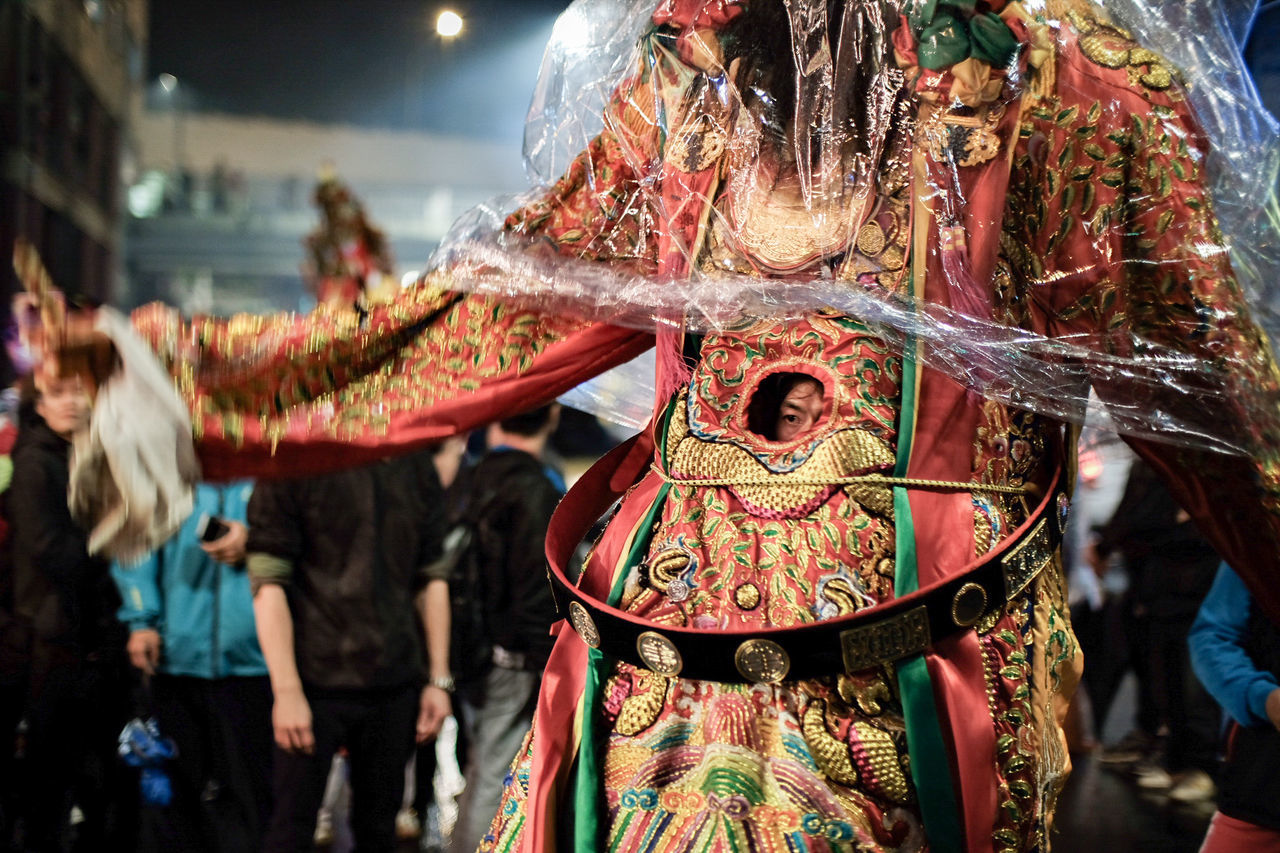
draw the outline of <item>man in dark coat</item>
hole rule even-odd
[[[26,844],[30,850],[61,850],[73,797],[84,817],[76,832],[82,849],[130,849],[136,803],[128,800],[137,787],[111,778],[124,772],[115,757],[115,739],[129,714],[128,679],[124,657],[125,631],[114,615],[120,603],[106,561],[88,554],[86,532],[73,520],[68,507],[70,437],[87,419],[88,398],[79,381],[38,374],[22,415],[19,435],[13,453],[13,480],[5,501],[12,534],[13,595],[16,619],[31,632],[24,781]]]

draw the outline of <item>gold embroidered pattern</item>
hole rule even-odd
[[[661,714],[671,682],[668,678],[642,670],[637,670],[633,679],[633,692],[624,699],[614,728],[618,733],[629,736],[638,734],[653,725]],[[617,682],[617,675],[611,681]]]
[[[715,163],[724,153],[728,140],[728,133],[712,117],[704,113],[700,113],[674,133],[667,143],[665,154],[666,162],[672,163],[678,170],[687,173],[695,173],[705,170]]]
[[[859,777],[854,768],[847,745],[833,736],[826,726],[825,717],[827,703],[822,700],[814,700],[802,712],[802,730],[806,741],[818,766],[827,777],[843,785],[851,787],[858,785]]]
[[[675,405],[668,431],[666,468],[677,481],[724,481],[736,495],[755,507],[774,512],[784,512],[802,507],[818,498],[842,477],[889,468],[895,463],[895,456],[888,443],[867,431],[858,429],[841,430],[822,442],[807,460],[791,472],[773,473],[748,451],[734,444],[704,441],[689,435],[684,393]]]
[[[868,722],[856,721],[850,723],[846,736],[849,742],[840,739],[829,730],[826,720],[827,701],[815,698],[802,712],[802,732],[818,766],[832,780],[849,787],[857,787],[877,793],[894,802],[903,803],[911,797],[911,788],[902,766],[899,748],[889,733]]]
[[[1135,43],[1132,34],[1110,22],[1083,10],[1074,10],[1068,13],[1068,17],[1079,33],[1079,43],[1081,51],[1089,60],[1105,68],[1126,69],[1131,83],[1138,83],[1150,89],[1159,91],[1169,89],[1176,80],[1175,71],[1160,55]]]
[[[883,229],[876,222],[867,222],[859,231],[856,245],[859,251],[868,256],[878,255],[886,247],[887,239]]]

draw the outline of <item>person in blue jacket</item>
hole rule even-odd
[[[1280,851],[1280,721],[1280,627],[1269,620],[1255,604],[1243,582],[1227,564],[1222,563],[1189,635],[1193,667],[1201,682],[1232,718],[1226,762],[1221,772],[1218,806],[1200,853],[1222,853],[1245,850],[1269,853]]]
[[[142,846],[143,850],[238,851],[259,849],[271,806],[271,694],[265,662],[257,640],[249,580],[245,569],[246,509],[254,484],[243,481],[225,485],[200,484],[196,487],[194,511],[175,536],[136,567],[113,565],[112,572],[124,603],[118,615],[130,630],[128,649],[130,660],[150,681],[153,709],[162,734],[174,739],[179,752],[169,768],[174,798],[168,807],[148,807],[143,815]],[[203,523],[213,525],[220,534],[202,539]]]

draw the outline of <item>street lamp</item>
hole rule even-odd
[[[185,168],[185,154],[184,99],[186,87],[180,85],[179,79],[171,73],[158,74],[157,82],[170,111],[172,124],[173,169],[172,174],[175,206],[180,209],[189,209],[191,201],[191,181]]]
[[[436,23],[436,31],[442,37],[448,39],[454,38],[460,34],[463,28],[463,19],[456,12],[446,9],[441,12],[438,17]]]
[[[173,151],[175,171],[180,172],[185,158],[185,146],[183,120],[183,92],[180,87],[178,78],[170,73],[163,73],[158,76],[158,82],[170,109],[173,123]]]

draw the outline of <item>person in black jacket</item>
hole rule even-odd
[[[467,500],[475,507],[477,560],[480,567],[488,658],[477,677],[459,684],[458,706],[469,747],[465,775],[466,783],[451,846],[455,853],[475,851],[499,806],[506,772],[533,720],[541,677],[554,643],[548,629],[558,617],[546,571],[544,542],[552,513],[564,492],[563,479],[542,461],[549,437],[558,426],[559,408],[554,404],[490,425],[487,436],[489,450],[472,471],[466,484]],[[474,654],[463,648],[456,656]]]
[[[85,818],[76,826],[77,849],[96,850],[132,849],[136,802],[130,798],[137,786],[123,783],[124,772],[115,757],[115,740],[129,714],[129,685],[124,653],[126,633],[114,614],[121,603],[106,561],[88,554],[86,532],[74,522],[68,507],[70,437],[88,418],[88,398],[79,381],[38,373],[20,417],[20,429],[13,453],[13,479],[5,501],[12,532],[13,604],[16,617],[30,631],[26,745],[23,775],[25,842],[28,850],[63,850],[71,805],[76,804]]]
[[[391,851],[395,845],[394,824],[404,788],[404,769],[415,743],[434,737],[451,710],[452,677],[448,669],[449,602],[446,577],[431,574],[439,556],[444,524],[442,493],[429,454],[420,453],[359,468],[299,479],[258,483],[248,506],[248,562],[259,641],[265,657],[274,698],[272,718],[277,748],[273,767],[275,805],[264,845],[267,851],[309,851],[333,755],[345,745],[351,770],[352,830],[358,851]]]
[[[1140,788],[1167,790],[1170,799],[1191,802],[1212,798],[1220,709],[1192,672],[1187,637],[1197,612],[1212,583],[1220,558],[1147,463],[1135,460],[1121,502],[1096,543],[1098,561],[1115,551],[1123,554],[1129,577],[1126,629],[1131,664],[1139,681],[1138,727],[1151,737],[1167,726],[1168,735],[1163,760],[1142,762],[1135,769]]]

